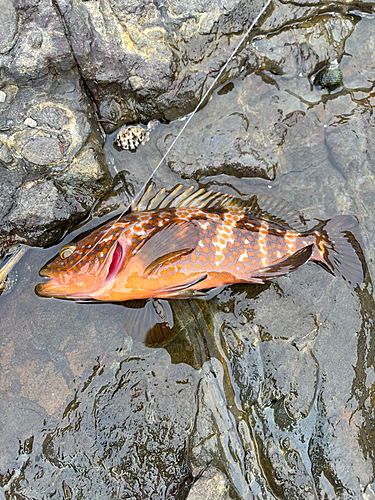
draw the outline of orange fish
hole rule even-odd
[[[309,260],[319,263],[332,274],[342,278],[353,286],[362,283],[367,269],[360,243],[361,239],[357,219],[349,215],[336,216],[307,232],[300,216],[285,202],[255,194],[246,202],[229,195],[191,188],[186,191],[180,186],[168,195],[163,188],[153,199],[149,190],[131,212],[114,222],[108,222],[81,239],[62,247],[60,253],[39,272],[50,280],[38,285],[35,289],[40,296],[77,299],[94,299],[100,301],[120,301],[151,298],[187,298],[205,295],[202,290],[235,283],[263,283],[268,280],[286,275]]]

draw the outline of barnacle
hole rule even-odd
[[[128,150],[135,151],[142,141],[148,141],[150,132],[158,124],[158,120],[151,120],[147,125],[147,129],[139,125],[125,125],[121,127],[114,142],[117,147],[124,150]]]
[[[131,150],[135,151],[141,142],[146,139],[148,135],[148,131],[144,128],[138,125],[134,125],[130,126],[125,126],[121,127],[118,133],[116,138],[115,143],[120,149],[127,150]]]

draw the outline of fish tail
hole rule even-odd
[[[353,286],[355,286],[363,282],[366,274],[366,263],[362,248],[362,240],[357,219],[353,216],[349,215],[336,216],[313,229],[316,239],[311,260],[316,262],[321,265],[328,271],[335,276],[343,279]]]

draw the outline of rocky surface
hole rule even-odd
[[[111,182],[102,152],[102,129],[97,120],[109,131],[124,123],[157,119],[172,120],[192,111],[240,39],[242,33],[262,7],[262,2],[245,2],[233,0],[223,6],[215,1],[186,3],[143,0],[136,2],[73,2],[64,0],[18,3],[4,0],[1,7],[3,21],[0,31],[0,175],[2,187],[0,249],[7,248],[12,242],[23,241],[32,245],[48,245],[58,240],[62,233],[87,214],[94,202],[110,189]],[[217,84],[243,73],[261,69],[271,74],[300,74],[307,92],[309,85],[308,77],[330,60],[341,59],[345,42],[359,19],[340,3],[335,6],[336,12],[329,13],[319,4],[296,8],[280,3],[267,11],[254,40],[240,50]],[[208,136],[197,127],[195,133],[203,138],[199,159],[191,157],[191,151],[183,162],[174,154],[169,160],[176,173],[188,178],[224,172],[240,176],[257,176],[274,179],[275,155],[282,133],[267,131],[267,138],[260,132],[250,145],[248,127],[259,127],[242,109],[228,117],[224,114],[220,119],[228,125],[224,138],[218,127],[215,143],[207,144]],[[263,149],[265,141],[269,143],[269,151]],[[166,146],[174,137],[169,134]],[[270,128],[275,119],[270,115]]]
[[[22,5],[14,5],[8,0],[4,0],[1,5],[2,16],[6,17],[0,38],[1,95],[0,110],[0,180],[2,188],[0,213],[2,242],[21,240],[33,245],[51,244],[59,238],[65,229],[85,215],[95,200],[106,192],[110,185],[111,179],[102,154],[102,136],[99,132],[92,105],[83,86],[60,19],[51,2],[44,1]]]
[[[312,263],[265,286],[235,286],[210,293],[210,300],[160,301],[173,325],[169,339],[146,349],[152,331],[145,323],[147,308],[141,310],[142,322],[135,321],[131,307],[40,299],[32,291],[39,280],[38,271],[58,249],[30,249],[13,272],[0,300],[0,383],[1,397],[0,488],[0,498],[55,498],[66,500],[85,498],[298,500],[370,500],[375,498],[374,465],[374,303],[372,281],[375,252],[374,114],[375,34],[372,2],[351,5],[346,3],[299,2],[273,3],[255,34],[234,61],[212,99],[198,112],[154,177],[155,190],[181,183],[221,190],[246,198],[252,192],[264,193],[291,201],[312,224],[341,213],[353,213],[359,218],[369,270],[366,282],[354,290]],[[91,220],[64,240],[96,225],[113,210],[123,209],[142,186],[184,124],[181,120],[159,123],[135,152],[115,150],[116,131],[108,137],[103,152],[97,117],[109,119],[108,132],[123,122],[156,118],[168,120],[190,112],[261,4],[193,2],[187,6],[180,2],[71,2],[15,4],[2,0],[3,23],[0,28],[1,98],[0,164],[3,238],[16,235],[34,244],[53,243],[69,225],[84,217],[97,198]],[[330,92],[311,85],[317,71],[337,58],[343,75],[343,87]]]

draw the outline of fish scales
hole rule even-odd
[[[250,278],[252,271],[261,267],[266,267],[305,247],[313,242],[313,236],[304,237],[295,232],[283,229],[273,224],[233,212],[215,213],[202,211],[198,213],[184,209],[175,211],[174,218],[169,218],[167,213],[163,214],[165,223],[178,219],[179,220],[191,221],[198,224],[201,236],[194,251],[185,256],[177,257],[163,264],[158,272],[167,276],[179,273],[205,272],[210,273],[229,273],[240,282],[246,281],[246,277]]]
[[[310,231],[291,229],[290,220],[298,225],[298,215],[284,202],[254,195],[246,202],[227,195],[200,190],[194,192],[190,189],[181,193],[181,188],[167,195],[163,190],[150,200],[146,194],[132,212],[113,222],[108,222],[77,241],[64,246],[57,257],[43,268],[40,274],[51,279],[37,286],[39,295],[65,298],[119,301],[141,298],[184,298],[202,295],[202,290],[234,283],[263,283],[267,280],[287,274],[309,260],[320,263],[330,272],[354,285],[363,281],[366,269],[357,220],[351,216],[336,216]]]

